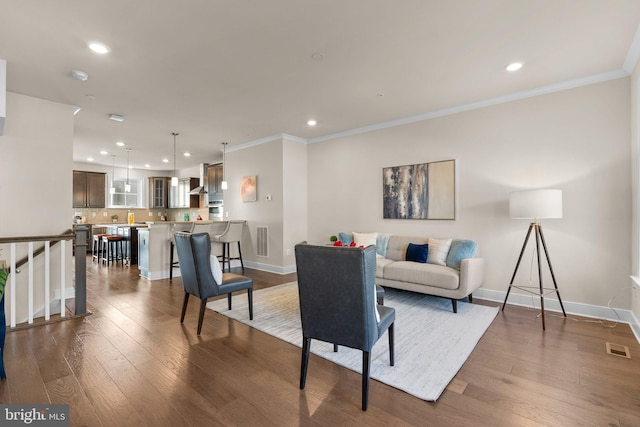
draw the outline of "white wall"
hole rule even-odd
[[[338,231],[377,231],[409,236],[469,238],[478,241],[480,254],[488,260],[487,289],[506,291],[528,226],[528,221],[512,220],[508,217],[508,195],[510,191],[531,188],[561,188],[564,193],[564,219],[544,222],[544,231],[563,300],[603,306],[622,287],[628,286],[631,267],[631,172],[629,158],[630,82],[627,78],[536,97],[439,118],[310,145],[308,149],[309,240],[321,244]],[[456,159],[457,219],[453,221],[405,220],[382,220],[382,167]],[[526,278],[531,257],[527,254],[519,278]],[[630,302],[617,301],[621,308],[630,308]]]
[[[308,199],[307,182],[308,170],[307,145],[284,139],[283,144],[283,226],[283,266],[288,267],[287,271],[295,271],[295,258],[294,249],[295,245],[307,239],[308,219]]]
[[[631,179],[632,191],[632,223],[631,234],[632,238],[631,249],[632,275],[639,279],[640,275],[640,225],[638,221],[640,213],[639,205],[640,201],[639,193],[640,189],[640,94],[640,66],[636,66],[635,70],[631,77],[631,89],[630,93],[631,107],[631,135],[630,143],[632,175]],[[640,297],[640,284],[635,281],[631,281],[632,292],[631,293],[631,302],[632,312],[635,316],[636,326],[634,330],[638,339],[640,340]]]
[[[60,234],[71,227],[72,217],[73,107],[27,96],[7,92],[7,117],[4,135],[0,137],[0,196],[2,207],[0,211],[0,237],[51,235]],[[52,269],[51,282],[52,289],[60,287],[60,245],[52,247],[51,260]],[[23,273],[16,275],[18,292],[16,296],[19,303],[26,301],[26,289],[27,273],[25,267]],[[67,244],[66,256],[66,287],[72,287],[72,269],[71,244]],[[9,260],[9,245],[3,245],[2,259]],[[19,244],[17,258],[26,254],[26,244]],[[34,264],[36,272],[44,264],[40,255]],[[26,311],[17,313],[18,320],[25,316]],[[36,275],[36,285],[43,282]],[[35,307],[41,306],[40,302],[36,300]]]

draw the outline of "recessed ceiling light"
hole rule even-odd
[[[524,63],[519,62],[516,62],[509,64],[506,68],[507,71],[512,72],[516,71],[522,68],[523,64]]]
[[[89,157],[86,159],[90,162],[93,162],[94,160],[94,158],[93,157]]]
[[[81,81],[87,81],[89,76],[88,75],[87,73],[81,70],[72,70],[71,72],[71,76],[75,79]]]
[[[317,121],[312,119],[310,120],[308,120],[307,123],[309,126],[315,126],[317,123]]]
[[[109,153],[105,150],[101,150],[100,153],[102,155],[106,155]]]
[[[124,121],[124,117],[122,115],[114,114],[109,114],[109,119],[112,120],[120,122],[122,122]]]
[[[121,147],[125,146],[125,143],[121,141],[117,141],[116,144],[116,145]]]
[[[163,158],[162,161],[163,163],[167,163],[170,161],[166,158]]]
[[[149,167],[152,165],[148,164],[143,165],[147,168],[151,168]]]
[[[88,44],[89,48],[94,52],[100,54],[105,54],[109,52],[110,50],[107,46],[101,43],[96,42],[92,42]]]
[[[191,153],[189,152],[184,152],[184,156],[186,157],[190,157],[191,155]]]

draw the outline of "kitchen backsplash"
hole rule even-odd
[[[72,210],[71,222],[76,223],[75,218],[80,217],[80,222],[90,224],[123,223],[127,223],[127,215],[129,211],[135,214],[135,222],[160,221],[166,216],[165,220],[170,221],[185,221],[185,214],[189,214],[189,221],[197,220],[199,214],[203,220],[208,220],[208,209],[186,208],[162,209],[158,210],[140,209],[80,208],[76,208]],[[111,217],[116,214],[119,217],[114,221]]]

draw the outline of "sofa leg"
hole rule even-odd
[[[453,311],[455,313],[457,313],[457,301],[455,299],[451,299],[452,303]]]
[[[469,303],[472,303],[473,302],[473,298],[471,293],[470,295],[469,293],[468,298]]]

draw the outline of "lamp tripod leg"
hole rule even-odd
[[[544,294],[542,274],[542,270],[540,256],[540,231],[539,224],[535,223],[534,225],[536,237],[536,252],[538,269],[539,283],[540,301],[541,307],[541,311],[542,329],[545,330],[545,322],[544,299]]]
[[[506,294],[504,302],[503,301],[502,311],[504,310],[508,298],[514,281],[520,264],[527,244],[534,224],[532,222],[529,227],[517,262],[510,282],[508,290]]]
[[[557,297],[563,313],[564,317],[566,317],[566,313],[561,299],[555,276],[551,263],[550,258],[544,237],[541,225],[538,225],[538,230],[545,254],[549,268],[552,279]]]

